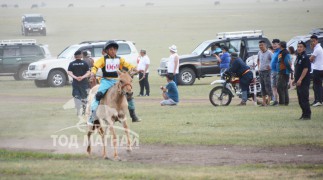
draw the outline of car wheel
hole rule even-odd
[[[26,73],[28,70],[28,66],[22,66],[18,71],[16,75],[14,76],[15,80],[28,80],[27,77]]]
[[[196,75],[193,69],[189,68],[184,68],[180,70],[179,74],[178,81],[180,85],[193,85],[195,81],[196,77]]]
[[[48,84],[46,80],[34,80],[34,82],[36,86],[37,87],[41,88],[44,87],[48,87]]]
[[[17,80],[19,80],[18,74],[14,74],[14,76],[13,76],[15,80],[19,81]]]
[[[45,36],[46,36],[46,30],[43,30],[42,35]]]
[[[65,73],[59,70],[55,70],[51,72],[50,73],[47,80],[49,86],[52,87],[61,87],[65,85],[66,83],[66,77]]]

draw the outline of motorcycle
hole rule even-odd
[[[217,85],[210,91],[209,95],[209,99],[213,106],[227,106],[231,103],[232,99],[235,95],[241,98],[242,94],[241,87],[240,89],[239,82],[239,78],[224,73],[222,76],[221,80],[216,80],[211,83],[211,85]],[[256,87],[256,95],[257,97],[261,97],[261,85],[259,81],[259,75],[256,74],[256,82],[252,82],[249,86],[248,96],[248,100],[250,98],[254,99],[254,87]]]

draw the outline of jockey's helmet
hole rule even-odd
[[[111,47],[115,47],[117,50],[119,47],[119,45],[117,44],[118,43],[112,40],[111,40],[107,42],[106,43],[104,46],[104,50],[106,50]]]

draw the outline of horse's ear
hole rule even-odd
[[[118,70],[117,72],[119,77],[122,73],[122,72]]]

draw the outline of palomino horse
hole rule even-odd
[[[132,89],[132,73],[124,72],[118,72],[119,76],[119,81],[112,87],[108,91],[100,102],[99,108],[97,110],[97,114],[98,120],[95,119],[94,126],[90,127],[87,134],[88,138],[88,144],[87,151],[90,156],[91,152],[91,140],[90,138],[95,129],[98,129],[99,134],[101,135],[103,146],[103,158],[107,159],[105,139],[106,129],[107,131],[108,125],[113,138],[114,154],[114,160],[120,160],[118,156],[117,149],[116,144],[117,146],[117,140],[116,133],[113,126],[116,121],[120,121],[123,125],[126,134],[127,140],[127,150],[128,152],[132,151],[130,138],[129,133],[129,129],[126,120],[126,113],[128,110],[128,104],[126,96],[130,96],[133,94]],[[95,97],[95,95],[98,90],[99,85],[97,85],[90,90],[86,112],[86,118],[88,118],[90,114],[91,104],[92,101]]]

